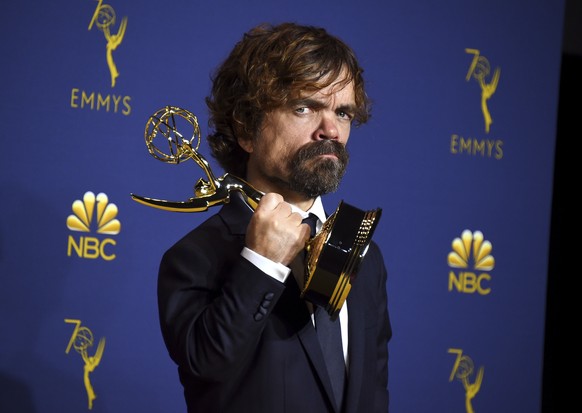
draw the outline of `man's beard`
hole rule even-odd
[[[289,182],[290,189],[298,193],[300,193],[312,198],[336,191],[346,170],[349,159],[349,155],[344,145],[334,140],[325,140],[310,143],[302,147],[295,155],[292,160]],[[327,158],[323,158],[314,162],[314,158],[327,154],[334,154],[338,159]]]

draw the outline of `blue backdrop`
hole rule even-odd
[[[560,0],[470,1],[318,1],[154,1],[90,0],[39,2],[28,0],[3,4],[0,118],[3,153],[0,166],[0,412],[183,412],[185,408],[177,373],[163,345],[157,321],[156,280],[160,255],[177,239],[212,213],[180,214],[149,208],[132,201],[129,193],[175,200],[187,200],[202,171],[192,162],[170,166],[148,156],[143,137],[146,119],[165,105],[181,106],[197,114],[205,136],[207,117],[204,99],[210,89],[210,74],[246,30],[260,22],[294,21],[323,26],[353,46],[362,62],[374,106],[372,121],[353,132],[350,142],[351,166],[339,190],[324,201],[333,208],[342,199],[363,209],[383,208],[382,218],[374,236],[384,252],[389,273],[388,294],[395,338],[389,343],[391,411],[398,413],[447,412],[534,412],[540,410],[550,213],[564,3]],[[204,141],[200,149],[220,176]]]

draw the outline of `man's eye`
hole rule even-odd
[[[339,111],[338,114],[339,117],[342,118],[348,119],[352,119],[353,115],[349,113],[343,111]]]
[[[305,107],[298,107],[300,108],[296,108],[295,111],[296,113],[303,114],[307,113],[309,110],[309,108]]]

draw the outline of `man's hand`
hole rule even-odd
[[[255,252],[273,261],[288,266],[293,259],[304,247],[309,238],[310,229],[308,225],[302,223],[302,218],[300,214],[292,211],[290,204],[284,201],[281,195],[274,193],[268,193],[262,197],[252,217],[247,230],[246,239],[246,246]]]

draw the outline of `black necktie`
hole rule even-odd
[[[332,320],[324,308],[315,305],[315,326],[325,360],[332,385],[338,408],[341,409],[344,391],[346,372],[342,344],[341,332],[339,319]],[[303,219],[303,223],[307,223],[311,228],[311,238],[316,234],[316,224],[318,219],[315,214],[310,213],[308,217]]]
[[[305,223],[309,225],[311,230],[310,235],[310,237],[313,237],[316,233],[316,226],[318,219],[318,218],[315,214],[311,213],[309,213],[308,217],[304,218],[301,223]]]

